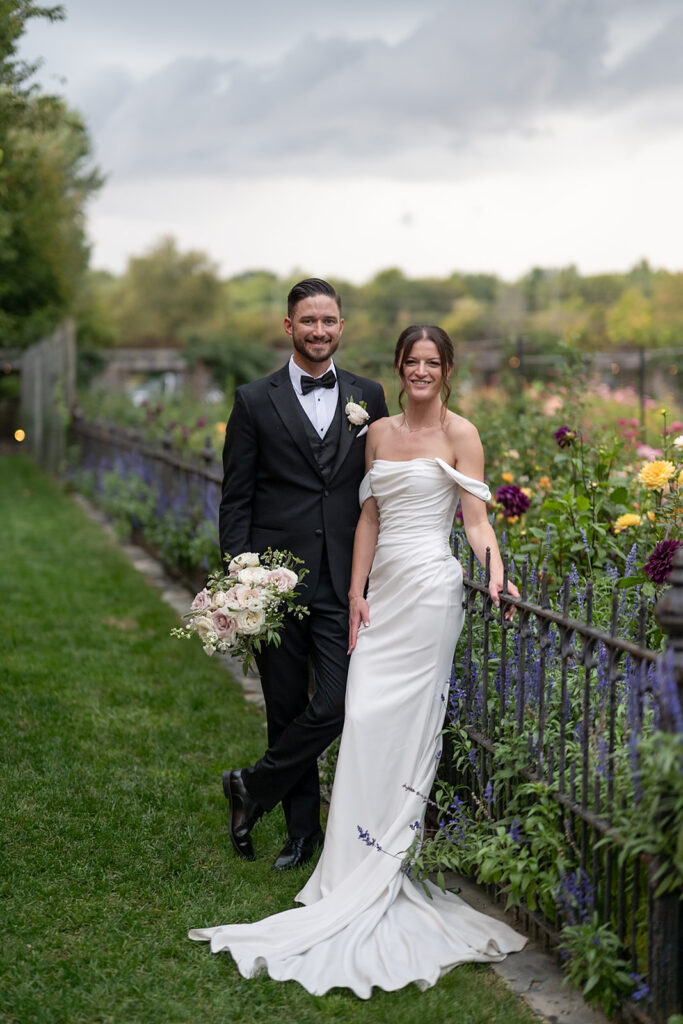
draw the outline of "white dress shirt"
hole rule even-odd
[[[290,380],[299,401],[309,420],[321,438],[325,436],[334,416],[339,396],[339,386],[337,382],[333,388],[315,388],[304,395],[301,388],[301,376],[311,376],[305,373],[295,362],[293,356],[290,356],[289,367]],[[328,369],[332,371],[336,377],[336,369],[332,360]]]

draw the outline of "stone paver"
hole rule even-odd
[[[508,956],[504,961],[492,965],[493,969],[515,993],[522,996],[536,1014],[553,1024],[608,1024],[607,1018],[600,1012],[589,1007],[584,1001],[580,993],[563,984],[565,976],[555,959],[540,946],[530,939],[522,952]],[[514,915],[505,911],[502,905],[496,902],[481,888],[469,879],[451,874],[446,876],[446,882],[449,888],[459,890],[459,895],[473,908],[515,927]]]
[[[522,997],[539,1017],[553,1024],[609,1024],[605,1016],[587,1006],[579,993],[562,984],[565,977],[554,958],[530,939],[523,951],[512,955],[500,963],[492,965],[493,969],[515,993]],[[161,565],[145,551],[133,544],[120,542],[102,512],[81,496],[74,494],[74,499],[92,520],[100,524],[113,540],[118,543],[133,565],[160,593],[161,598],[181,616],[188,610],[190,601],[194,594],[181,584],[170,579]],[[474,908],[516,927],[513,915],[505,912],[501,905],[492,900],[485,891],[468,879],[450,874],[446,879],[449,888],[457,889],[462,898]],[[251,672],[245,677],[238,661],[225,656],[224,662],[234,678],[243,688],[245,699],[263,708],[264,704],[258,674]]]

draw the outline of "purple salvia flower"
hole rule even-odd
[[[512,822],[510,828],[507,833],[515,843],[521,843],[523,840],[523,835],[518,818],[516,816]]]
[[[644,981],[643,976],[637,973],[630,973],[629,978],[634,982],[634,988],[631,997],[634,1002],[649,999],[650,995],[650,988]]]
[[[358,837],[367,847],[374,847],[381,852],[381,848],[374,837],[371,837],[368,830],[362,829],[360,825],[357,825],[357,829],[359,834]]]
[[[637,545],[635,542],[631,548],[625,562],[624,571],[624,576],[628,577],[632,575],[634,570],[637,558]]]
[[[567,872],[560,875],[560,881],[554,893],[558,908],[567,922],[572,925],[584,923],[591,917],[594,895],[594,888],[588,875],[583,870],[579,869],[573,872]]]

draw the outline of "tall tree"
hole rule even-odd
[[[118,283],[112,314],[120,344],[179,344],[188,333],[211,319],[215,314],[221,298],[221,287],[217,274],[217,269],[205,253],[198,251],[180,252],[173,237],[164,237],[143,255],[129,258],[126,271]]]
[[[84,230],[84,211],[86,200],[102,184],[99,175],[90,165],[90,141],[79,115],[69,109],[61,98],[44,94],[30,81],[38,65],[21,60],[17,54],[18,43],[29,19],[39,16],[53,21],[63,17],[62,7],[44,7],[22,0],[0,0],[0,327],[6,343],[25,346],[56,325],[72,308],[82,273],[87,265],[88,253]]]

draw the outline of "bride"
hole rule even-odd
[[[368,999],[374,986],[391,991],[413,982],[425,989],[458,963],[497,961],[522,948],[526,940],[506,925],[475,911],[453,894],[427,883],[428,893],[404,871],[403,856],[423,826],[425,803],[438,765],[441,731],[454,648],[463,623],[461,567],[450,551],[449,536],[459,499],[468,540],[481,563],[490,548],[490,595],[497,606],[503,586],[503,567],[495,535],[486,515],[483,450],[477,430],[470,422],[446,408],[454,356],[450,337],[438,326],[414,325],[401,332],[393,362],[401,382],[400,414],[371,423],[366,442],[366,475],[360,487],[361,512],[355,538],[350,594],[349,648],[352,653],[348,678],[345,720],[322,855],[311,877],[295,899],[305,905],[250,924],[235,924],[192,930],[189,938],[210,942],[212,952],[230,951],[245,978],[265,970],[275,980],[296,980],[314,995],[341,985]]]

